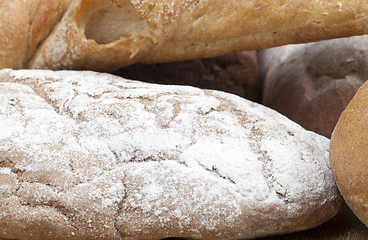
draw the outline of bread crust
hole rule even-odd
[[[49,35],[55,26],[61,19],[65,12],[70,1],[71,0],[34,0],[30,1],[29,31],[28,44],[28,49],[26,62],[28,62],[40,46]]]
[[[17,69],[25,67],[25,62],[27,55],[28,49],[27,42],[29,35],[28,36],[29,20],[29,15],[30,1],[14,0],[15,1],[0,0],[0,13],[1,17],[0,22],[0,69],[7,68],[13,68]]]
[[[368,11],[367,2],[358,0],[347,1],[331,0],[327,1],[281,0],[277,1],[265,0],[255,1],[217,0],[104,0],[30,0],[26,1],[13,1],[2,6],[2,11],[11,10],[17,21],[9,21],[2,17],[0,24],[11,27],[3,30],[0,46],[4,47],[3,67],[20,68],[83,69],[112,71],[120,67],[139,62],[144,63],[157,63],[218,56],[236,51],[268,48],[293,43],[301,43],[368,33],[366,16]],[[8,63],[4,60],[10,56],[13,60]]]
[[[38,48],[48,36],[53,28],[60,19],[65,11],[66,11],[69,0],[22,0],[8,1],[4,0],[0,2],[0,13],[1,17],[0,22],[0,45],[1,49],[0,60],[0,69],[7,68],[19,69],[27,67],[29,60],[35,53]]]
[[[368,186],[368,166],[367,155],[368,149],[367,145],[368,133],[368,112],[367,114],[368,104],[367,98],[368,92],[368,85],[366,82],[358,91],[341,116],[332,134],[330,149],[330,157],[331,169],[341,193],[349,207],[364,224],[368,227],[368,196],[367,192]]]
[[[0,238],[34,240],[61,239],[147,239],[151,240],[172,237],[185,237],[201,239],[245,239],[297,231],[317,226],[328,220],[339,210],[341,199],[328,165],[328,139],[308,131],[274,111],[231,94],[181,86],[164,86],[127,80],[111,75],[79,71],[20,71],[2,70],[0,76],[0,144]]]
[[[367,68],[368,66],[367,55],[368,46],[367,42],[368,36],[361,36],[323,41],[313,43],[290,45],[259,51],[258,57],[260,77],[262,84],[263,97],[262,104],[276,110],[307,129],[330,138],[336,124],[341,114],[353,97],[361,85],[367,80],[368,76]]]
[[[367,12],[366,2],[356,1],[346,3],[339,1],[322,1],[318,2],[301,0],[295,1],[276,1],[268,0],[258,1],[214,0],[201,0],[189,11],[183,13],[174,26],[168,39],[154,46],[151,54],[141,61],[149,63],[165,61],[181,60],[190,58],[207,57],[224,54],[233,51],[263,49],[287,44],[311,42],[333,38],[364,34],[367,30],[365,16]]]

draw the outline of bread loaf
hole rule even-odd
[[[329,139],[308,131],[274,111],[231,94],[181,86],[165,86],[126,80],[115,76],[90,72],[31,70],[14,71],[7,69],[0,72],[0,172],[0,238],[25,240],[68,239],[160,239],[170,237],[185,237],[203,239],[244,239],[302,230],[316,226],[331,218],[339,209],[341,199],[329,168],[328,155]]]
[[[260,79],[263,83],[263,96],[262,103],[267,106],[276,110],[309,130],[316,132],[329,138],[341,114],[362,84],[368,79],[368,35],[354,37],[330,40],[313,43],[290,45],[260,51],[258,57],[259,65]]]
[[[257,51],[243,51],[217,57],[202,59],[196,59],[184,61],[156,64],[134,64],[120,69],[112,73],[125,78],[137,80],[146,82],[173,85],[188,85],[197,87],[204,89],[220,90],[225,92],[232,93],[255,102],[260,102],[260,95],[257,64]]]
[[[332,134],[330,150],[331,154],[330,160],[331,164],[331,168],[341,193],[349,207],[364,224],[368,227],[368,207],[367,209],[368,195],[367,191],[368,185],[368,170],[367,154],[368,150],[367,145],[368,133],[367,129],[368,117],[368,85],[366,82],[358,91],[352,100],[342,114]]]
[[[83,69],[111,71],[133,63],[157,63],[218,56],[236,51],[262,49],[293,43],[299,43],[364,34],[368,33],[366,16],[368,12],[367,0],[334,0],[328,1],[296,0],[280,0],[276,1],[264,0],[257,1],[241,0],[117,0],[44,0],[4,1],[0,10],[4,17],[0,18],[1,34],[0,47],[3,52],[0,67],[19,68]],[[13,58],[8,63],[7,58]],[[4,16],[11,15],[11,19]]]
[[[49,35],[55,26],[61,19],[66,10],[70,0],[14,0],[10,1],[4,0],[0,0],[0,69],[7,68],[13,68],[18,69],[27,67],[30,60],[38,49]]]

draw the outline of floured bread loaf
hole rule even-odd
[[[276,110],[307,129],[315,132],[330,138],[336,124],[341,114],[362,84],[368,79],[368,35],[344,38],[305,44],[289,45],[260,51],[258,60],[260,71],[260,78],[263,83],[263,97],[262,104]]]
[[[266,48],[293,43],[299,43],[364,34],[368,33],[366,16],[368,12],[367,0],[332,0],[328,1],[296,0],[261,1],[240,0],[81,0],[18,0],[14,1],[4,1],[1,12],[15,17],[10,21],[3,16],[0,21],[0,26],[4,26],[1,36],[0,46],[4,54],[0,67],[21,68],[20,62],[24,68],[77,69],[112,70],[137,62],[146,63],[156,63],[217,56],[236,51]],[[7,62],[6,59],[16,53],[20,53],[17,61]],[[21,43],[21,48],[15,48],[13,42]],[[22,38],[17,34],[22,32]]]
[[[338,211],[341,201],[328,162],[329,139],[308,131],[274,111],[231,94],[188,87],[156,85],[127,80],[110,75],[87,72],[31,70],[2,70],[0,74],[0,188],[0,237],[11,239],[151,239],[158,239],[170,237],[186,237],[202,239],[228,239],[249,238],[295,231],[317,226],[330,218]]]
[[[367,206],[368,200],[368,167],[367,154],[368,150],[367,145],[368,133],[367,129],[368,117],[368,85],[366,82],[358,91],[341,116],[336,126],[331,138],[331,147],[330,145],[331,156],[330,160],[331,164],[331,168],[341,193],[349,207],[364,224],[368,227],[368,210]]]

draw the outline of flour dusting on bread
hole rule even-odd
[[[206,239],[250,238],[305,229],[318,225],[332,217],[337,211],[341,201],[328,164],[328,139],[308,131],[272,110],[230,94],[182,86],[166,86],[127,80],[112,75],[89,72],[26,70],[17,71],[3,70],[0,75],[0,123],[5,131],[0,132],[0,186],[0,226],[4,229],[0,237],[23,238],[32,234],[38,239],[51,239],[56,234],[66,235],[81,239],[95,237],[110,239],[158,239],[168,237],[192,237]],[[20,225],[29,227],[19,232],[15,231]]]

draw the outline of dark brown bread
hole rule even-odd
[[[260,81],[263,82],[263,96],[262,103],[267,106],[276,110],[309,130],[316,132],[329,138],[342,112],[353,97],[358,89],[368,78],[368,35],[355,37],[339,39],[296,45],[290,45],[261,51],[258,57],[259,63]]]
[[[197,87],[204,89],[220,90],[226,92],[235,94],[249,100],[256,102],[260,102],[260,94],[258,78],[257,59],[257,55],[256,51],[244,51],[217,57],[204,59],[197,59],[184,61],[156,64],[134,64],[120,69],[113,73],[128,79],[138,80],[146,82],[173,85],[187,85]]]

